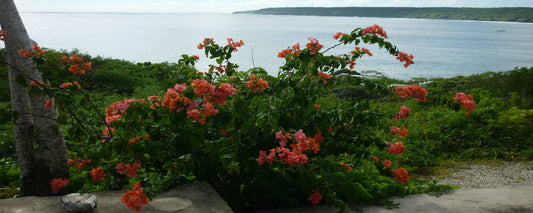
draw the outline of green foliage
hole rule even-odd
[[[93,88],[102,91],[108,91],[122,93],[131,94],[134,90],[136,86],[136,83],[132,77],[128,74],[114,71],[107,71],[103,70],[94,74],[91,78]]]
[[[404,139],[407,152],[402,156],[401,161],[413,171],[428,172],[442,160],[462,160],[485,159],[516,160],[531,159],[533,134],[531,130],[533,126],[533,120],[531,120],[531,106],[530,102],[531,96],[530,88],[533,68],[521,68],[506,72],[496,73],[491,72],[464,77],[460,76],[448,79],[434,79],[427,85],[428,95],[427,102],[417,105],[407,102],[413,111],[406,126],[409,130],[409,136]],[[467,117],[459,104],[453,98],[456,93],[462,91],[475,96],[476,108],[471,115]],[[384,113],[393,114],[403,103],[388,103],[381,108]],[[396,124],[390,121],[381,131],[376,130],[384,138],[391,137],[387,129]]]

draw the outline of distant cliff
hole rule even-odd
[[[462,8],[440,7],[428,8],[430,7],[340,7],[285,7],[283,8],[268,8],[250,11],[237,11],[232,14],[252,14],[275,15],[295,15],[318,16],[346,16],[369,17],[398,18],[413,18],[436,19],[448,19],[469,20],[492,21],[525,22],[533,23],[533,8],[522,7],[502,8]]]

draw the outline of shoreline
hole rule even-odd
[[[529,7],[502,7],[498,8],[448,7],[279,7],[275,8],[264,8],[256,10],[240,11],[236,11],[231,14],[275,15],[315,16],[342,17],[357,17],[380,18],[407,18],[418,19],[441,20],[460,20],[483,21],[494,21],[522,23],[533,23],[533,8]]]

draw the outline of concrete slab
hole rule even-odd
[[[389,209],[379,206],[371,206],[363,209],[362,213],[414,213],[418,212],[429,213],[533,213],[533,181],[521,184],[508,185],[486,188],[477,188],[461,189],[446,193],[439,196],[434,196],[426,194],[414,195],[393,199],[394,202],[399,204],[398,208]],[[264,211],[261,213],[335,213],[336,209],[321,205],[317,206],[287,209]],[[358,213],[362,211],[351,210],[350,213]]]
[[[142,207],[140,212],[149,213],[166,213],[170,212],[191,213],[231,213],[233,212],[225,202],[208,183],[200,183],[198,184],[189,184],[161,193],[150,201],[149,204]],[[0,200],[0,213],[65,213],[61,203],[61,196],[54,196],[50,197],[25,197]],[[126,191],[111,191],[107,192],[100,192],[94,193],[98,198],[98,206],[93,213],[131,213],[135,211],[126,207],[121,201],[121,196]]]

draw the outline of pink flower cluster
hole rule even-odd
[[[192,87],[195,94],[203,99],[203,104],[201,105],[196,101],[190,99],[181,93],[187,89],[187,84],[177,84],[172,88],[167,89],[167,92],[162,100],[158,103],[152,103],[152,107],[163,106],[175,112],[179,112],[185,109],[187,116],[203,125],[205,124],[205,118],[216,115],[219,111],[215,107],[217,103],[222,105],[226,104],[227,98],[233,96],[235,93],[235,88],[232,87],[231,84],[225,83],[220,84],[218,87],[204,80],[194,79],[190,86]],[[150,100],[156,100],[158,97],[151,97]]]
[[[401,119],[408,119],[408,117],[407,117],[410,113],[411,109],[408,107],[404,105],[403,105],[400,107],[400,111],[397,116],[396,114],[395,120],[398,121]]]
[[[369,34],[379,35],[385,38],[389,38],[388,37],[386,33],[380,25],[374,24],[374,25],[367,27],[362,31],[362,35],[367,35],[365,34],[371,33]]]
[[[136,177],[137,175],[137,170],[141,168],[141,164],[135,160],[133,165],[129,164],[124,164],[123,162],[119,163],[116,165],[117,173],[121,174],[128,173],[126,174],[130,177]]]
[[[275,159],[276,155],[283,161],[291,166],[300,165],[306,163],[308,159],[306,154],[302,153],[306,151],[311,150],[316,154],[320,149],[320,144],[324,139],[319,131],[315,134],[314,138],[307,137],[303,130],[296,131],[293,138],[288,132],[284,134],[281,130],[276,133],[276,138],[280,139],[279,146],[273,149],[269,150],[269,155],[264,150],[259,151],[259,156],[256,160],[259,165],[263,165],[265,161],[271,165]],[[289,139],[293,139],[297,142],[290,145],[290,148],[285,148]]]
[[[401,183],[405,183],[409,178],[408,173],[405,168],[401,167],[398,169],[394,170],[394,176],[396,176],[397,180]]]
[[[422,87],[423,86],[417,85],[409,85],[405,86],[399,86],[394,89],[397,90],[393,93],[400,95],[401,98],[414,98],[419,101],[424,102],[426,101],[427,94],[427,90]]]
[[[121,119],[123,115],[125,115],[128,108],[130,104],[138,102],[141,102],[146,103],[145,99],[137,99],[131,98],[133,99],[127,99],[113,103],[113,104],[106,108],[106,123],[109,125]]]
[[[106,175],[104,171],[101,167],[96,167],[98,168],[92,168],[91,172],[89,174],[92,178],[92,180],[96,182],[102,180]]]
[[[394,144],[390,144],[388,148],[387,147],[387,152],[397,155],[402,155],[405,149],[405,148],[402,142],[400,141]]]
[[[407,137],[408,133],[408,132],[407,128],[403,127],[405,126],[397,127],[396,126],[389,130],[393,134],[400,134],[401,137]]]
[[[314,55],[315,54],[324,47],[322,44],[320,44],[318,40],[314,38],[308,38],[308,39],[310,42],[306,44],[306,46],[309,50],[310,55]]]
[[[81,89],[81,85],[76,81],[72,82],[70,82],[62,83],[60,86],[59,84],[59,88],[63,88],[61,89],[67,88],[72,86],[76,86],[78,88],[76,89]]]
[[[318,189],[317,190],[313,190],[313,192],[308,198],[309,202],[310,200],[313,205],[314,205],[318,204],[322,198],[323,198]]]
[[[460,92],[461,93],[457,93],[455,98],[453,99],[460,102],[461,102],[462,107],[467,109],[466,115],[469,116],[471,112],[475,109],[475,101],[473,100],[473,96]]]

